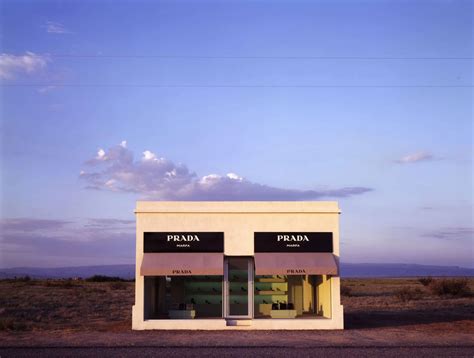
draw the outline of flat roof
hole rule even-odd
[[[137,201],[135,213],[231,213],[335,213],[339,214],[340,210],[336,201]]]

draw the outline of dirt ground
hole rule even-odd
[[[30,280],[26,282],[10,280],[0,281],[0,347],[26,347],[30,346],[59,347],[125,347],[134,346],[167,348],[172,347],[292,347],[297,348],[330,347],[457,347],[474,348],[474,297],[436,296],[415,278],[405,279],[344,279],[342,284],[350,296],[342,296],[345,313],[345,331],[264,331],[256,333],[251,331],[219,331],[215,332],[199,331],[131,331],[131,308],[134,298],[134,282],[103,282]],[[404,301],[397,294],[403,287],[413,289],[419,289],[417,297]],[[470,279],[469,284],[474,292],[474,279]]]

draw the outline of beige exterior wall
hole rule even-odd
[[[164,232],[168,231],[191,232],[224,232],[224,254],[230,256],[254,256],[254,232],[333,232],[334,255],[339,258],[339,209],[336,202],[137,202],[136,212],[136,281],[135,304],[132,311],[133,329],[300,329],[343,329],[343,308],[340,302],[340,284],[339,277],[333,277],[324,284],[330,286],[331,295],[329,295],[330,319],[279,319],[253,320],[250,326],[226,326],[226,321],[218,319],[206,320],[202,319],[190,320],[144,320],[144,278],[139,272],[143,254],[143,240],[144,232]]]
[[[317,293],[317,312],[323,316],[327,318],[331,318],[331,296],[332,298],[331,291],[332,290],[331,283],[332,279],[327,277],[327,275],[322,275],[316,287]]]

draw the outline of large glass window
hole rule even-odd
[[[186,319],[213,318],[222,317],[222,284],[223,276],[164,276],[148,277],[145,277],[145,302],[145,319]]]
[[[325,317],[330,318],[331,306],[331,302],[330,279],[324,275],[264,275],[255,277],[254,308],[254,314],[255,318],[308,318]]]

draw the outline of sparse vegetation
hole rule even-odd
[[[423,291],[418,288],[404,287],[395,292],[396,297],[401,301],[404,302],[412,301],[413,300],[417,300],[421,299],[423,295]]]
[[[19,321],[15,321],[13,318],[9,317],[0,317],[0,331],[24,331],[28,329],[28,327],[25,322]]]
[[[466,278],[456,278],[452,279],[440,279],[434,280],[430,283],[429,287],[432,293],[439,296],[444,296],[465,297],[470,295],[471,291]]]
[[[0,318],[0,331],[8,330],[12,330],[14,321],[12,318],[8,317],[4,317]]]
[[[128,286],[126,282],[120,281],[116,281],[118,282],[113,282],[110,284],[110,288],[113,290],[123,290],[127,289]]]
[[[87,282],[83,280],[56,280],[33,280],[29,282],[19,282],[12,280],[6,280],[0,281],[0,331],[14,331],[31,330],[35,331],[50,330],[72,330],[77,331],[90,329],[95,330],[129,330],[131,326],[131,308],[134,302],[134,283],[122,282]],[[122,286],[117,288],[116,283]]]
[[[341,289],[340,291],[342,296],[346,296],[348,297],[352,295],[352,288],[346,285],[341,285]]]
[[[77,284],[73,281],[70,279],[66,279],[64,280],[48,280],[45,282],[45,286],[50,287],[54,287],[71,288],[77,286]]]
[[[25,276],[16,276],[13,278],[7,278],[2,280],[10,281],[23,282],[28,282],[32,281],[31,277],[27,275]]]
[[[122,280],[111,281],[109,277],[105,282],[94,282],[83,280],[66,279],[44,280],[36,279],[28,281],[8,280],[0,280],[0,331],[9,332],[25,330],[30,331],[96,331],[121,332],[130,331],[131,323],[131,310],[134,303],[134,283]],[[474,320],[474,295],[462,297],[459,293],[474,287],[474,278],[463,279],[461,285],[457,284],[457,290],[453,290],[450,285],[443,285],[443,292],[450,292],[443,295],[433,294],[430,285],[425,289],[416,278],[403,278],[377,279],[342,279],[341,291],[347,327],[356,328],[387,326],[402,324],[410,325],[455,322],[465,330],[466,322]],[[446,280],[434,278],[433,282]],[[460,279],[448,279],[456,282]]]
[[[419,282],[424,286],[428,286],[432,283],[433,279],[431,276],[427,276],[429,277],[423,277],[418,279]]]

